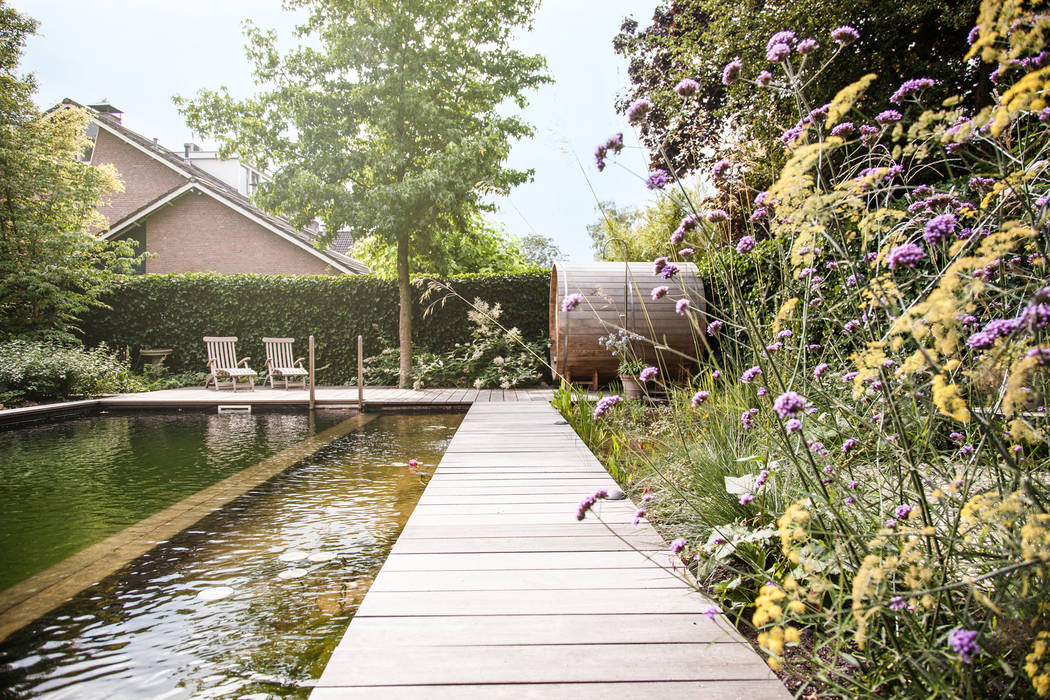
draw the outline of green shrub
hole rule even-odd
[[[105,394],[140,391],[145,388],[141,380],[133,374],[126,359],[117,357],[104,344],[92,350],[45,341],[27,341],[15,340],[0,344],[0,395],[5,405],[34,401],[60,400]]]
[[[250,365],[259,372],[264,364],[262,336],[294,336],[297,356],[307,355],[307,335],[315,335],[318,383],[340,384],[356,381],[356,337],[362,335],[366,357],[397,344],[398,318],[396,281],[367,276],[274,276],[239,274],[190,273],[126,277],[116,290],[102,300],[112,308],[92,310],[82,318],[83,338],[88,346],[104,342],[112,347],[128,348],[135,363],[140,349],[155,346],[173,349],[164,363],[175,373],[202,370],[205,362],[203,335],[229,335],[239,337],[238,352],[252,358]],[[518,327],[526,341],[538,342],[548,334],[549,273],[516,274],[454,277],[444,280],[463,296],[500,304],[504,311],[502,319],[508,326]],[[432,300],[419,301],[414,308],[413,335],[421,351],[444,352],[471,341],[471,325],[465,322],[468,306],[458,299]],[[426,289],[425,280],[415,284],[421,297]]]
[[[506,389],[539,384],[546,375],[547,342],[525,342],[517,328],[503,328],[498,321],[503,314],[499,304],[490,306],[477,297],[473,303],[474,309],[467,314],[474,327],[474,336],[468,343],[458,343],[449,352],[439,353],[421,351],[415,352],[412,372],[413,386],[418,389],[426,385]],[[396,349],[388,348],[378,355],[364,359],[366,384],[396,384],[399,377],[399,355]]]

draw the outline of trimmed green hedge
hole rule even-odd
[[[81,317],[81,337],[89,347],[104,341],[111,348],[129,347],[134,360],[141,348],[172,348],[164,365],[175,372],[204,370],[205,354],[203,335],[238,336],[238,353],[252,357],[251,366],[263,376],[265,360],[261,337],[294,337],[296,356],[307,356],[307,335],[315,335],[318,383],[341,384],[356,380],[356,337],[363,336],[366,357],[398,344],[398,309],[396,281],[368,276],[279,276],[240,274],[190,273],[130,276],[102,300],[112,309],[95,309]],[[507,327],[518,326],[526,341],[539,341],[548,335],[549,271],[522,274],[457,276],[443,280],[469,301],[479,297],[488,303],[499,303],[504,311],[500,319]],[[413,340],[418,347],[439,353],[471,339],[472,324],[467,321],[467,306],[454,296],[424,315],[424,307],[441,296],[432,294],[429,300],[414,305]],[[424,294],[426,282],[414,286],[418,296]]]

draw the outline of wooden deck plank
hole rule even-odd
[[[358,700],[371,699],[394,700],[471,700],[478,698],[486,700],[529,700],[552,698],[571,698],[575,700],[652,700],[656,698],[688,698],[692,700],[784,700],[784,688],[777,680],[764,681],[674,681],[598,683],[571,683],[459,685],[400,685],[317,688],[310,697],[319,700]]]
[[[770,680],[772,673],[750,648],[737,642],[724,643],[677,644],[575,645],[482,646],[462,647],[417,645],[396,649],[353,645],[339,646],[328,667],[336,670],[318,683],[322,686],[385,685],[396,679],[398,683],[412,685],[504,683],[644,681],[669,681],[669,668],[675,669],[674,680]]]
[[[368,697],[537,697],[659,697],[675,690],[700,697],[780,700],[789,696],[762,659],[726,620],[712,612],[712,604],[678,576],[683,570],[658,534],[644,520],[634,524],[637,506],[628,500],[600,500],[582,523],[575,518],[579,501],[599,488],[616,489],[616,485],[578,437],[545,401],[533,400],[531,393],[505,390],[500,398],[479,391],[422,497],[317,684],[313,698]]]

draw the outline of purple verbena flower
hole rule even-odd
[[[932,78],[918,78],[905,81],[889,99],[894,104],[900,105],[904,97],[912,93],[919,92],[934,86],[935,82]]]
[[[580,294],[574,293],[565,296],[562,301],[562,308],[563,312],[568,312],[574,310],[578,305],[584,301],[584,297]]]
[[[980,649],[976,641],[978,635],[978,631],[961,628],[956,628],[951,631],[948,636],[948,644],[952,650],[959,654],[963,662],[968,663],[972,663],[974,654],[979,653]]]
[[[667,263],[660,272],[660,275],[663,279],[668,280],[672,279],[680,270],[675,264],[671,263]]]
[[[643,508],[637,510],[635,516],[633,520],[633,524],[637,526],[640,522],[646,515],[646,510]]]
[[[676,304],[676,312],[680,315],[685,315],[686,311],[690,306],[690,300],[684,298],[678,300]]]
[[[801,430],[802,426],[802,421],[796,418],[792,418],[785,422],[785,429],[788,434],[792,434]]]
[[[902,611],[907,609],[908,605],[902,597],[898,596],[891,597],[888,607],[892,610],[897,611]]]
[[[735,58],[723,68],[722,80],[723,84],[727,86],[731,85],[739,81],[742,68],[742,63],[739,58]]]
[[[694,254],[694,250],[691,248],[684,248],[678,251],[679,256],[684,257],[689,257]]]
[[[898,267],[903,266],[914,268],[916,264],[925,257],[925,251],[920,247],[913,243],[906,243],[894,248],[886,257],[886,262],[890,270],[894,270]]]
[[[674,89],[677,94],[682,97],[689,97],[696,93],[700,86],[698,82],[690,78],[685,78],[676,85]]]
[[[635,124],[641,122],[652,108],[652,102],[646,98],[640,98],[632,102],[628,109],[627,113],[630,123]]]
[[[756,79],[756,83],[761,87],[767,87],[770,83],[772,79],[772,75],[769,71],[763,70],[757,75]]]
[[[658,286],[652,289],[651,295],[653,300],[654,301],[658,300],[666,295],[670,288],[666,286]]]
[[[604,489],[599,489],[594,494],[587,497],[581,501],[578,507],[576,515],[576,520],[583,520],[585,517],[587,512],[595,505],[598,500],[608,498],[608,492]]]
[[[653,261],[654,269],[654,275],[659,275],[668,263],[668,259],[662,256],[657,258]]]
[[[646,185],[648,189],[655,190],[662,189],[668,185],[671,181],[669,173],[666,171],[661,169],[657,169],[650,174],[646,181]]]
[[[899,520],[904,520],[908,518],[913,509],[913,506],[907,504],[903,504],[896,507],[894,511],[894,517]]]
[[[856,29],[847,25],[843,25],[831,31],[831,39],[842,46],[848,45],[859,39],[860,35]]]
[[[712,336],[725,324],[720,320],[715,319],[708,324],[706,329],[707,335]]]
[[[745,254],[753,250],[756,244],[756,239],[750,235],[745,235],[737,242],[736,251],[739,254]]]
[[[754,500],[754,496],[750,492],[742,494],[739,501],[740,506],[745,506]]]
[[[951,212],[938,215],[926,223],[923,236],[924,240],[928,243],[933,244],[954,233],[958,223],[956,216]]]
[[[762,374],[762,369],[758,366],[753,366],[742,373],[741,377],[741,381],[745,383],[750,383],[756,377]]]
[[[750,216],[748,220],[751,222],[755,222],[760,220],[764,218],[768,215],[768,211],[766,207],[761,207],[754,210]]]
[[[658,374],[659,371],[657,367],[649,366],[642,370],[639,375],[638,380],[643,383],[647,382]]]
[[[843,137],[848,136],[856,130],[854,123],[849,121],[837,124],[831,131],[831,136]]]
[[[697,391],[691,399],[691,403],[694,408],[698,407],[701,404],[708,398],[710,392],[704,391]]]
[[[715,180],[719,180],[723,178],[727,170],[731,169],[732,163],[726,159],[721,159],[714,164],[711,171],[712,178]]]
[[[799,42],[797,46],[798,52],[803,55],[807,55],[819,49],[819,43],[813,38],[807,38]]]
[[[721,378],[721,374],[720,370],[717,370],[717,369],[712,372],[711,377],[713,380],[717,380]]]
[[[848,454],[859,442],[854,438],[849,438],[843,442],[841,449],[843,454]],[[850,487],[855,489],[855,485]],[[856,484],[856,481],[851,483]]]
[[[900,112],[890,109],[892,110],[886,110],[880,113],[875,117],[875,121],[879,124],[884,125],[897,122],[901,120],[902,116]]]
[[[774,34],[767,43],[767,51],[766,58],[771,62],[780,62],[786,59],[790,54],[796,42],[796,37],[793,31],[781,31]]]
[[[815,379],[820,379],[822,375],[830,366],[826,363],[820,363],[814,368],[813,375]]]
[[[783,419],[794,417],[808,406],[808,402],[801,396],[795,392],[788,391],[783,393],[774,400],[774,409],[782,420]]]
[[[727,212],[721,209],[713,209],[715,210],[708,211],[705,216],[708,222],[715,223],[728,220],[729,216]]]
[[[683,536],[672,541],[670,545],[670,550],[672,554],[678,554],[686,547],[687,543],[686,539]]]
[[[612,395],[599,400],[594,411],[593,416],[595,420],[602,418],[608,410],[623,401],[622,397],[616,395]]]
[[[878,141],[879,132],[879,128],[869,125],[862,125],[859,129],[861,134],[862,142],[867,146],[871,146]]]

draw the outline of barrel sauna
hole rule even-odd
[[[596,371],[599,382],[616,378],[619,358],[613,356],[598,342],[599,338],[623,328],[693,358],[699,357],[704,348],[703,340],[697,336],[689,319],[675,312],[677,299],[688,298],[694,311],[692,315],[702,332],[706,325],[705,315],[706,309],[705,288],[695,265],[688,263],[675,263],[681,270],[670,282],[654,275],[652,262],[617,263],[613,262],[557,262],[552,266],[549,309],[552,366],[555,378],[590,381]],[[661,361],[672,375],[692,367],[696,363],[671,352],[661,351]],[[635,341],[635,354],[653,364],[657,364],[657,353],[652,342]],[[585,298],[573,311],[562,311],[562,299],[575,292]],[[666,297],[653,301],[652,290],[660,285],[671,288]]]

